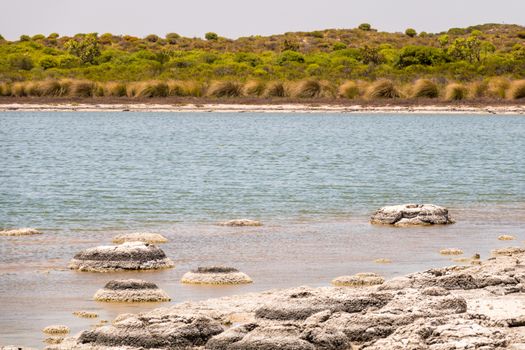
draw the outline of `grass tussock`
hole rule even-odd
[[[439,90],[437,84],[432,81],[428,79],[420,79],[415,82],[413,89],[412,98],[437,98],[439,95]]]
[[[381,79],[371,84],[368,89],[365,96],[369,99],[390,99],[402,97],[399,91],[391,80]]]
[[[169,96],[169,92],[170,90],[168,84],[165,82],[153,81],[151,82],[145,82],[138,85],[135,91],[134,97],[152,98],[161,97],[165,97]]]
[[[360,96],[360,89],[357,83],[356,83],[352,81],[347,81],[341,85],[338,90],[338,96],[342,98],[354,99]]]
[[[211,84],[208,90],[208,96],[220,98],[229,97],[238,97],[242,96],[243,92],[243,87],[240,83],[231,81],[216,81]]]
[[[0,96],[11,96],[11,86],[9,84],[5,83],[0,83]]]
[[[265,96],[270,98],[277,97],[282,98],[287,97],[290,95],[288,87],[284,83],[280,81],[275,81],[277,82],[273,82],[269,83],[265,93]]]
[[[245,84],[244,89],[244,95],[249,96],[256,97],[260,97],[264,95],[266,88],[266,83],[263,81],[259,81],[253,80]]]
[[[492,78],[488,80],[487,85],[487,89],[486,91],[487,97],[496,98],[500,98],[502,99],[506,97],[506,93],[510,86],[510,82],[508,79],[500,77],[495,77],[497,78]]]
[[[201,97],[203,94],[203,89],[202,85],[196,82],[192,81],[168,81],[169,92],[169,96],[186,97]]]
[[[297,83],[295,87],[292,96],[299,98],[316,98],[321,96],[322,90],[322,86],[320,82],[315,80],[306,80]]]
[[[71,83],[71,87],[69,95],[72,97],[92,97],[96,94],[95,93],[96,84],[93,82],[85,80],[81,80],[77,81],[72,81]]]
[[[445,100],[448,101],[458,101],[466,99],[468,95],[468,90],[464,85],[456,83],[452,83],[447,86],[445,90]]]
[[[487,81],[477,81],[468,85],[467,89],[468,89],[469,93],[469,97],[473,99],[477,99],[487,97],[488,85]]]
[[[127,86],[125,83],[121,82],[109,82],[111,83],[107,83],[104,87],[104,96],[119,97],[123,97],[127,96]]]
[[[508,92],[508,99],[513,100],[521,99],[525,98],[525,80],[517,80],[519,81],[514,81],[510,86]]]
[[[25,83],[21,82],[17,82],[11,85],[11,96],[16,97],[23,97],[27,96],[26,92]]]

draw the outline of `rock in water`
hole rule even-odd
[[[244,226],[262,226],[262,223],[259,221],[247,219],[235,219],[237,220],[232,220],[224,222],[219,223],[220,226],[243,227]]]
[[[64,325],[51,325],[53,326],[48,326],[43,329],[42,332],[46,334],[50,334],[52,335],[59,334],[64,335],[69,333],[70,331],[69,327],[68,327]]]
[[[75,255],[69,264],[69,268],[81,271],[98,272],[107,272],[125,270],[142,270],[161,269],[174,267],[172,260],[166,257],[165,253],[159,248],[151,244],[138,242],[129,242],[115,246],[101,246],[87,249]]]
[[[159,234],[155,233],[130,233],[126,234],[122,234],[118,235],[113,238],[113,243],[119,244],[127,242],[143,242],[153,244],[165,243],[169,241],[163,236]]]
[[[42,232],[32,228],[18,228],[20,229],[0,230],[0,236],[21,236],[32,235],[41,234]]]
[[[94,300],[106,302],[166,302],[171,300],[169,296],[155,284],[141,280],[133,279],[126,280],[113,280],[107,283],[104,288],[97,291],[94,296]]]
[[[232,285],[253,283],[252,279],[247,275],[234,268],[218,266],[214,266],[210,267],[200,267],[187,273],[182,277],[181,282],[187,284],[197,284],[220,285]]]
[[[381,224],[399,226],[426,225],[445,224],[450,224],[454,223],[446,208],[430,204],[406,204],[404,205],[388,206],[380,208],[371,217],[370,222],[373,224]]]

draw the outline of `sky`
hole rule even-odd
[[[135,35],[141,37],[151,34],[163,36],[167,33],[174,32],[190,37],[203,37],[204,33],[212,31],[229,38],[236,38],[240,36],[276,34],[293,31],[308,31],[332,28],[353,28],[364,22],[370,23],[379,30],[394,32],[412,27],[419,31],[440,32],[452,27],[462,27],[485,23],[525,24],[525,0],[372,0],[219,0],[62,0],[0,0],[0,34],[9,40],[17,39],[21,35],[47,34],[57,32],[62,35],[91,32]]]

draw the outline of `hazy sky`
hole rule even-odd
[[[213,31],[230,38],[259,34],[265,35],[294,31],[305,31],[330,28],[352,28],[363,22],[369,22],[376,28],[386,31],[402,31],[410,26],[419,31],[438,32],[453,27],[459,27],[490,22],[497,23],[512,23],[525,25],[525,0],[332,0],[261,0],[257,1],[243,0],[120,0],[0,0],[0,34],[9,39],[16,39],[22,34],[30,34],[58,32],[62,35],[90,32],[124,34],[143,36],[153,33],[160,35],[170,32],[176,32],[185,36],[203,36],[204,32]]]

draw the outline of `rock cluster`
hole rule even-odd
[[[20,229],[0,230],[0,236],[21,236],[32,235],[41,234],[42,232],[32,228],[18,228]]]
[[[196,284],[219,285],[232,285],[252,283],[252,279],[244,273],[239,271],[235,268],[219,266],[213,266],[209,267],[200,267],[183,275],[181,282],[187,284]]]
[[[370,222],[373,224],[379,224],[399,226],[428,225],[443,224],[449,224],[454,223],[449,214],[448,209],[431,204],[406,204],[404,205],[388,206],[380,208],[371,217]]]
[[[113,280],[107,283],[104,288],[97,291],[93,297],[95,301],[112,302],[163,302],[171,300],[169,296],[155,284],[153,283],[135,279],[130,279],[126,280]]]
[[[121,315],[110,325],[82,332],[78,337],[67,339],[61,344],[47,349],[76,350],[119,348],[136,349],[243,349],[266,350],[279,349],[332,350],[339,349],[388,350],[509,349],[525,349],[525,335],[521,329],[525,326],[525,313],[521,306],[525,300],[525,252],[509,251],[474,266],[456,266],[433,269],[389,280],[380,285],[360,288],[327,287],[321,288],[304,287],[196,302],[189,302],[136,315]]]
[[[168,242],[167,238],[159,234],[155,233],[128,233],[126,234],[121,234],[114,237],[112,241],[113,243],[120,244],[127,242],[141,242],[153,244],[157,244],[164,243]]]
[[[114,246],[101,246],[87,249],[75,255],[73,259],[70,261],[69,268],[81,271],[98,272],[106,272],[124,270],[142,270],[161,269],[174,267],[172,260],[166,257],[165,253],[159,248],[151,244],[139,242],[129,242]]]
[[[342,276],[335,278],[332,282],[333,285],[336,286],[359,287],[377,285],[384,283],[384,278],[375,273],[359,273],[351,276]]]

